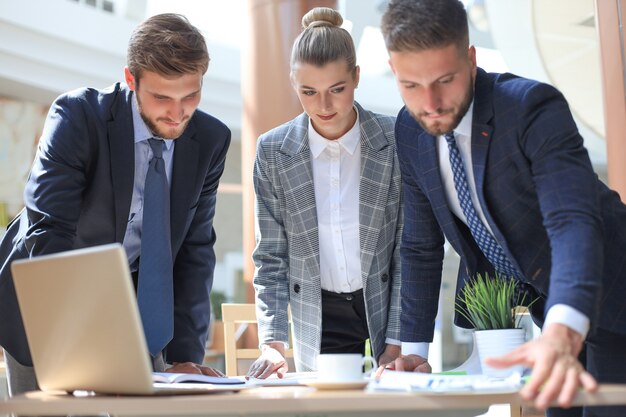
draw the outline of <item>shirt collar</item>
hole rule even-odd
[[[471,137],[472,128],[473,110],[473,101],[472,101],[467,111],[461,120],[458,125],[454,130],[455,133],[468,137]]]
[[[140,114],[137,101],[136,94],[132,94],[132,113],[133,123],[134,139],[134,143],[138,143],[153,138],[161,139],[152,133],[144,121]],[[165,146],[169,150],[173,144],[174,140],[164,140]]]
[[[356,116],[357,114],[356,120],[352,128],[341,137],[335,140],[326,139],[315,130],[309,117],[308,128],[309,146],[311,150],[313,157],[316,158],[324,151],[329,143],[334,142],[339,143],[351,156],[355,152],[360,141],[360,123],[358,110],[355,108]]]

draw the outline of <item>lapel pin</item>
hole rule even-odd
[[[482,131],[481,134],[483,137],[487,137],[489,136],[488,132]]]

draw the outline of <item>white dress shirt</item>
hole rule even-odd
[[[358,114],[355,124],[344,136],[335,140],[328,140],[317,133],[309,120],[308,137],[311,154],[319,237],[321,285],[322,289],[338,293],[355,292],[363,287],[361,276],[359,223],[359,190],[361,161],[360,130]]]
[[[473,102],[467,112],[454,131],[456,143],[462,158],[468,183],[471,199],[477,214],[489,232],[493,233],[485,217],[477,196],[476,188],[472,166],[471,145],[471,137],[473,114]],[[437,138],[437,145],[440,173],[448,204],[453,214],[467,225],[467,221],[459,202],[458,195],[455,188],[452,170],[449,159],[449,150],[446,138],[442,135]],[[585,339],[589,329],[589,318],[573,307],[563,304],[557,304],[550,308],[544,322],[544,328],[552,323],[561,323],[580,333]],[[428,353],[428,343],[410,343],[402,342],[402,354],[416,354],[426,358]]]

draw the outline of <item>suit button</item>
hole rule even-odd
[[[354,297],[352,296],[354,295],[350,294],[346,296],[346,300],[348,301],[352,301]]]
[[[382,282],[387,282],[389,279],[389,275],[387,273],[383,273],[381,277]]]
[[[294,287],[293,288],[295,293],[299,293],[300,291],[300,285],[298,284],[294,284]]]

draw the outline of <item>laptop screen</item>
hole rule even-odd
[[[85,390],[114,393],[148,394],[153,392],[150,361],[125,252],[120,243],[100,246],[15,261],[11,266],[16,291],[38,383],[42,390]]]

